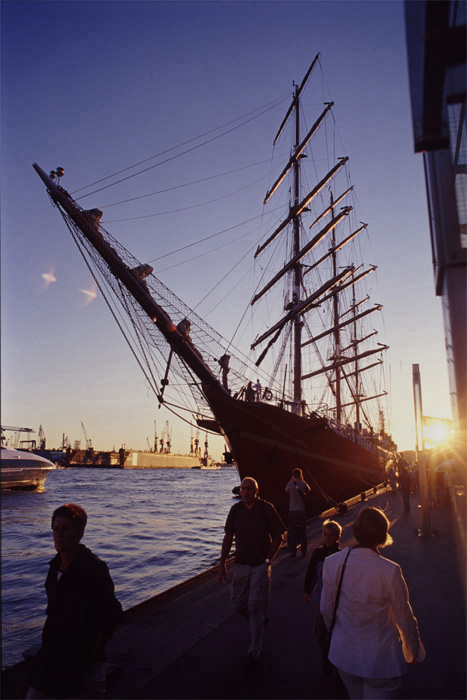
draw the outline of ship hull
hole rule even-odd
[[[78,467],[141,469],[172,468],[187,469],[200,466],[201,462],[200,458],[192,455],[182,455],[176,454],[134,450],[122,450],[118,452],[103,452],[84,450],[78,450],[72,453],[68,466]]]
[[[78,449],[71,452],[65,466],[74,467],[117,468],[121,468],[119,453],[114,451],[109,452],[105,451],[86,450]]]
[[[232,399],[226,400],[216,392],[211,391],[206,387],[206,395],[218,422],[220,429],[229,445],[236,461],[240,479],[250,475],[258,481],[260,496],[273,503],[284,518],[288,518],[288,496],[284,490],[294,468],[302,469],[305,481],[310,485],[311,491],[308,504],[308,515],[313,515],[355,496],[384,482],[387,457],[383,450],[361,437],[354,438],[331,427],[326,418],[300,417],[280,407],[260,402],[248,403]]]
[[[193,468],[201,466],[201,462],[198,457],[191,455],[180,455],[168,453],[158,453],[139,451],[129,451],[125,459],[124,466],[125,469],[139,469],[150,468],[154,469],[161,468]]]
[[[6,448],[2,446],[1,455],[1,488],[8,490],[33,490],[42,488],[47,477],[56,467],[49,461],[33,454],[22,451]]]

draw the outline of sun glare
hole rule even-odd
[[[452,432],[450,421],[441,419],[436,419],[430,418],[428,421],[425,416],[424,423],[424,440],[431,445],[439,445],[448,441]]]

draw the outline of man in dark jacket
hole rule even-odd
[[[107,565],[80,542],[87,522],[86,511],[75,504],[68,504],[55,509],[52,518],[52,531],[57,554],[50,562],[50,568],[45,585],[48,600],[47,615],[42,635],[42,647],[34,659],[31,686],[27,697],[67,698],[80,691],[86,679],[96,672],[104,657],[104,649],[106,642],[112,635],[115,626],[123,621],[122,607],[114,595],[114,586]]]
[[[267,619],[266,615],[270,592],[271,563],[282,542],[282,535],[286,528],[273,505],[268,502],[258,498],[258,483],[252,478],[246,476],[241,483],[240,489],[241,501],[232,506],[226,521],[219,570],[219,581],[224,584],[226,580],[226,563],[234,538],[236,543],[235,570],[231,588],[231,603],[234,610],[249,620],[251,642],[248,652],[248,666],[254,668],[262,649],[263,637]]]

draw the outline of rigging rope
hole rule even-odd
[[[146,352],[143,346],[143,340],[148,348],[149,344],[145,341],[144,336],[138,328],[137,328],[135,320],[133,315],[131,314],[128,302],[127,292],[122,285],[121,281],[117,279],[117,283],[121,293],[121,297],[123,301],[128,317],[129,316],[135,333],[139,344],[140,350],[145,361],[149,372],[154,383],[154,385],[150,383],[152,389],[157,396],[156,381],[153,375],[150,363],[147,357]]]
[[[108,220],[104,223],[113,223],[125,221],[130,221],[151,218],[193,209],[202,207],[227,198],[246,190],[266,178],[263,175],[261,178],[238,189],[216,198],[185,207],[181,207],[177,209],[163,211],[151,214],[137,216],[120,219]]]
[[[82,199],[91,195],[109,188],[143,173],[172,161],[198,149],[242,127],[266,113],[282,102],[286,98],[281,98],[274,102],[260,113],[236,126],[229,129],[199,144],[146,168],[107,185],[92,191],[75,199]],[[154,156],[141,162],[141,164],[178,148],[202,137],[202,136],[189,140],[177,146],[167,150],[160,154]],[[112,177],[118,173],[99,180],[96,184]],[[137,165],[133,165],[119,172],[124,172],[133,167],[137,167]],[[212,133],[222,127],[218,127],[206,134]],[[80,190],[76,190],[73,194],[92,185],[88,185]],[[237,119],[232,121],[239,121]]]
[[[201,300],[192,308],[195,310],[205,301],[207,297],[211,295],[218,286],[220,285],[224,278],[221,278]],[[247,256],[249,256],[256,244],[256,242],[238,261],[231,269],[230,272],[233,272],[234,269],[240,265]],[[227,296],[233,291],[230,290],[223,299],[219,300],[213,308],[205,315],[207,316],[224,301]],[[237,283],[234,288],[249,274],[250,270],[248,270],[245,274]],[[224,247],[232,242],[230,240],[228,243],[219,247]],[[249,233],[244,235],[249,235]]]
[[[174,415],[192,427],[198,429],[199,427],[197,423],[194,424],[175,411],[167,402],[163,401],[164,407]],[[213,436],[220,437],[219,434],[208,429],[203,427],[203,431],[208,434]],[[182,410],[189,410],[182,407],[176,407]]]
[[[284,356],[290,337],[293,328],[290,323],[286,329],[281,347],[272,372],[272,378],[274,382],[275,380]]]
[[[84,261],[100,292],[112,315],[117,324],[135,359],[153,392],[157,394],[157,391],[151,382],[152,372],[151,373],[151,379],[147,374],[145,369],[126,334],[125,330],[119,320],[113,308],[110,303],[104,290],[84,253],[80,242],[75,233],[73,226],[69,221],[67,215],[58,207],[72,236]]]
[[[174,186],[153,192],[140,195],[109,204],[101,205],[102,209],[108,208],[122,204],[157,195],[180,189],[211,180],[222,177],[248,169],[269,162],[269,159],[260,161],[246,166],[203,178],[186,183]]]
[[[147,372],[144,366],[130,341],[111,304],[103,287],[98,279],[85,254],[80,241],[74,230],[74,226],[69,220],[67,214],[58,207],[85,263],[101,294],[137,362],[147,381],[150,388],[157,398],[159,391],[146,353],[141,343],[144,339],[144,335],[136,324],[128,306],[128,301],[125,293],[121,294],[121,301],[129,316],[143,356],[147,367]],[[194,376],[189,367],[183,362],[182,362],[192,381],[192,384],[199,389],[199,381]],[[118,287],[122,293],[121,282],[117,280]],[[169,409],[174,415],[178,415],[173,409]],[[149,349],[149,343],[145,342],[145,344]],[[164,401],[164,405],[168,408],[168,404]],[[183,420],[187,421],[182,416],[178,416]],[[190,408],[183,409],[193,411]],[[186,383],[191,386],[189,382]]]
[[[295,450],[297,454],[297,458],[299,462],[303,468],[302,471],[305,471],[312,482],[318,491],[325,500],[327,502],[333,504],[334,507],[337,507],[337,502],[327,494],[323,488],[319,484],[307,468],[303,465],[302,458],[299,451],[296,441],[294,437],[289,430],[286,423],[285,418],[285,414],[283,414],[283,424],[285,431],[288,435],[292,445]]]

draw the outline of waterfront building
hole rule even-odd
[[[410,86],[415,153],[423,153],[436,295],[441,297],[442,303],[452,411],[458,445],[462,446],[464,465],[467,430],[467,286],[466,282],[467,262],[467,160],[466,105],[467,80],[466,63],[466,41],[467,3],[457,0],[405,0],[405,11]]]

